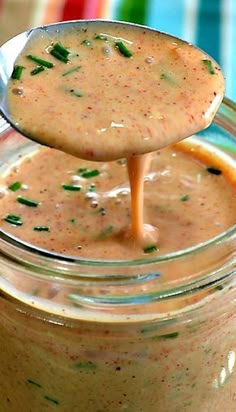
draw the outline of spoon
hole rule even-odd
[[[2,115],[16,130],[32,140],[56,148],[85,159],[98,161],[113,160],[154,151],[187,137],[210,125],[223,97],[224,83],[219,66],[201,50],[181,40],[148,27],[130,23],[96,20],[82,20],[57,23],[35,28],[22,33],[11,39],[0,48],[0,110]],[[75,33],[90,27],[92,23],[97,31],[113,33],[113,24],[123,41],[122,33],[129,39],[124,38],[124,44],[133,47],[134,53],[131,59],[119,56],[119,60],[112,60],[118,49],[115,35],[108,34],[108,44],[112,43],[113,55],[110,59],[104,58],[102,65],[106,65],[105,73],[116,66],[115,78],[119,78],[123,76],[122,80],[100,83],[103,77],[103,66],[98,73],[96,60],[89,61],[90,54],[86,54],[83,61],[79,54],[77,64],[81,64],[80,76],[90,69],[89,65],[94,65],[94,73],[89,79],[84,77],[85,96],[81,99],[71,98],[68,93],[61,97],[67,104],[66,113],[73,111],[69,121],[62,123],[61,129],[57,128],[61,109],[57,111],[58,99],[48,100],[48,106],[41,107],[32,100],[17,100],[17,104],[31,117],[26,128],[23,122],[15,120],[9,107],[8,98],[8,87],[17,58],[23,50],[32,44],[32,40],[46,37],[49,44],[56,36],[61,38],[71,31]],[[54,73],[51,77],[49,99],[54,97],[55,90],[51,86],[54,82]],[[98,88],[105,90],[100,94],[100,111],[96,110]],[[55,114],[52,125],[50,114],[52,106]],[[44,123],[34,123],[48,115]],[[129,91],[124,90],[124,83],[128,83]],[[85,89],[93,81],[92,89]],[[88,105],[94,110],[87,113]],[[128,104],[134,100],[133,107]],[[146,40],[149,35],[152,41]],[[117,70],[117,64],[120,69],[120,74]],[[59,74],[61,82],[63,74]],[[177,76],[173,80],[173,73]],[[110,93],[114,92],[112,99]],[[43,127],[49,125],[47,130]],[[57,85],[57,90],[62,86]],[[30,96],[34,96],[32,90]]]
[[[47,33],[49,36],[66,29],[73,29],[77,23],[76,21],[69,21],[67,22],[55,23],[45,26],[41,26],[28,30],[17,35],[10,39],[6,42],[0,47],[0,113],[5,120],[18,132],[24,135],[34,141],[37,141],[37,137],[29,134],[22,130],[18,124],[14,120],[11,115],[9,108],[7,97],[7,90],[8,84],[12,74],[15,62],[18,57],[22,51],[33,38],[41,35],[42,34]]]

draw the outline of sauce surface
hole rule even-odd
[[[134,240],[127,238],[126,228],[129,226],[131,218],[131,200],[129,180],[125,160],[101,163],[82,160],[53,149],[41,148],[40,150],[22,159],[3,175],[0,183],[2,195],[0,202],[1,226],[19,238],[45,249],[65,254],[104,259],[128,259],[145,257],[148,251],[138,247]],[[158,227],[160,232],[160,241],[157,249],[152,253],[163,254],[179,250],[205,241],[225,230],[235,223],[236,219],[235,177],[236,167],[229,164],[214,151],[210,152],[202,143],[200,147],[193,144],[182,143],[172,147],[166,148],[152,154],[151,167],[145,172],[143,194],[145,206],[144,217],[153,227]],[[22,225],[9,221],[8,215],[18,216]],[[203,150],[199,158],[198,150]]]
[[[95,161],[109,161],[121,158],[127,158],[131,192],[131,226],[127,225],[125,236],[142,248],[155,247],[159,241],[159,228],[144,222],[143,203],[143,181],[144,175],[150,164],[151,155],[147,154],[184,138],[208,126],[212,119],[223,97],[224,81],[220,68],[202,51],[176,38],[144,27],[111,22],[102,22],[78,23],[74,29],[65,30],[50,37],[44,29],[31,39],[16,62],[9,88],[8,95],[10,111],[17,125],[28,135],[40,142],[78,157]]]
[[[144,27],[118,23],[97,21],[88,23],[77,23],[74,29],[63,31],[52,36],[43,30],[32,39],[17,60],[16,65],[24,68],[19,79],[12,79],[9,85],[8,99],[11,114],[19,128],[42,143],[85,159],[98,161],[119,159],[154,151],[193,134],[209,125],[222,99],[224,90],[224,80],[219,66],[202,51],[187,43],[174,37]]]

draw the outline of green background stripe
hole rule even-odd
[[[141,24],[146,24],[146,20],[148,8],[148,5],[149,1],[147,0],[122,0],[119,8],[118,9],[118,19],[120,20]]]

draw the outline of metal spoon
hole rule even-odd
[[[15,62],[17,58],[27,44],[33,37],[38,37],[41,33],[44,34],[53,35],[67,29],[69,30],[75,28],[76,25],[82,25],[84,21],[69,21],[67,22],[55,23],[45,26],[37,27],[21,33],[12,38],[0,47],[0,113],[2,116],[15,130],[24,135],[32,140],[36,141],[36,136],[27,135],[27,133],[23,132],[14,121],[9,110],[9,107],[7,99],[7,89],[8,83],[11,77]]]
[[[40,138],[36,135],[29,134],[21,129],[19,124],[14,120],[9,108],[7,96],[8,86],[9,81],[11,78],[14,66],[18,56],[33,38],[38,38],[41,36],[48,36],[50,40],[57,34],[80,29],[87,28],[89,23],[95,23],[99,26],[100,23],[114,23],[123,26],[127,26],[136,28],[139,27],[150,32],[159,32],[156,30],[151,28],[130,23],[101,20],[78,20],[51,24],[47,26],[38,27],[24,32],[16,36],[4,44],[0,49],[0,113],[14,129],[32,140],[37,141],[41,143]],[[201,108],[202,117],[203,123],[199,126],[203,128],[209,124],[208,120],[205,116],[209,108],[212,115],[217,110],[223,93],[215,93],[215,97],[212,98],[211,107]],[[123,143],[118,146],[118,152],[113,151],[113,157],[110,157],[110,160],[117,158],[126,157],[130,154],[130,147],[126,150],[125,146]],[[179,136],[176,131],[174,136],[168,136],[168,139],[163,143],[167,144],[174,143],[174,141],[179,140]],[[143,147],[139,148],[139,142],[131,149],[136,154],[143,153]],[[150,151],[156,150],[164,146],[156,147],[156,141],[155,144],[151,146],[146,146],[145,150]],[[124,137],[122,141],[127,142],[127,130],[122,123]],[[173,38],[173,45],[177,41],[184,43],[186,42],[169,35],[167,36]],[[105,160],[100,156],[102,156],[105,148],[101,147],[102,152],[96,160]],[[85,155],[79,151],[74,153],[80,157]],[[105,128],[109,131],[116,128],[112,126],[113,122],[111,122],[111,127]],[[151,144],[154,140],[146,138],[144,133],[145,140],[150,140]],[[104,138],[107,141],[107,135],[103,132]],[[187,137],[189,134],[184,135],[181,138]],[[140,118],[140,126],[143,120]],[[171,123],[175,124],[175,120],[173,117],[173,122]],[[191,130],[191,134],[197,130]],[[63,144],[63,150],[67,151]],[[73,145],[73,155],[75,148]],[[70,148],[68,153],[72,153]],[[212,76],[212,79],[218,77]],[[104,128],[104,124],[102,126],[102,131]],[[130,128],[131,132],[133,133],[132,129]]]

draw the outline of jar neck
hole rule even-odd
[[[29,245],[21,243],[14,239],[9,240],[9,236],[3,233],[0,242],[1,255],[0,260],[0,280],[2,292],[27,305],[32,305],[40,310],[45,310],[61,316],[78,317],[76,316],[89,317],[94,316],[98,311],[105,316],[134,317],[139,313],[139,318],[159,317],[164,319],[168,312],[168,317],[175,316],[178,311],[185,311],[202,304],[203,300],[218,291],[224,285],[235,281],[236,267],[235,261],[236,227],[232,228],[210,241],[174,254],[165,255],[157,258],[134,261],[87,261],[59,255],[54,255],[48,252],[34,249]]]

